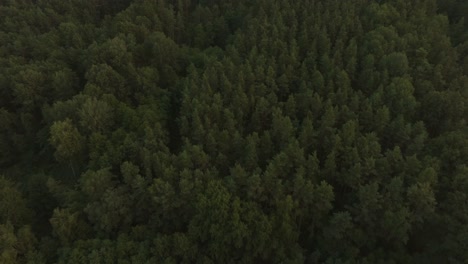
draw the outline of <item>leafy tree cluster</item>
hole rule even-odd
[[[0,7],[0,263],[389,263],[466,263],[468,259],[468,24],[466,1],[338,0],[211,1],[167,0],[5,0]]]

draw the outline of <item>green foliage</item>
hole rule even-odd
[[[468,113],[468,43],[466,1],[317,1],[245,1],[131,0],[5,1],[0,6],[0,167],[2,175],[0,179],[0,263],[466,263],[468,228],[468,130],[466,120]]]
[[[72,159],[81,153],[83,149],[84,138],[77,129],[72,123],[71,119],[65,119],[67,120],[55,122],[50,128],[50,142],[56,149],[55,156],[57,160],[62,161],[67,161]]]
[[[32,215],[30,210],[27,206],[26,201],[23,196],[20,190],[16,187],[14,183],[7,179],[3,175],[0,178],[0,223],[3,224],[10,223],[8,224],[15,227],[19,227],[29,222]]]

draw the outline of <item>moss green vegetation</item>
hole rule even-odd
[[[197,0],[2,0],[0,6],[0,226],[0,263],[120,263],[436,263],[468,263],[468,6],[467,1],[405,0],[270,0]]]

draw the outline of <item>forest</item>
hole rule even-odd
[[[135,0],[1,0],[0,5],[0,263],[57,264],[204,263],[256,263],[395,264],[405,263],[468,264],[468,0],[457,0]]]

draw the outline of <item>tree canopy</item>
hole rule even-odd
[[[0,263],[362,263],[466,263],[468,259],[468,7],[467,1],[448,0],[356,0],[344,1],[296,0],[250,1],[86,0],[5,0],[0,5]]]

